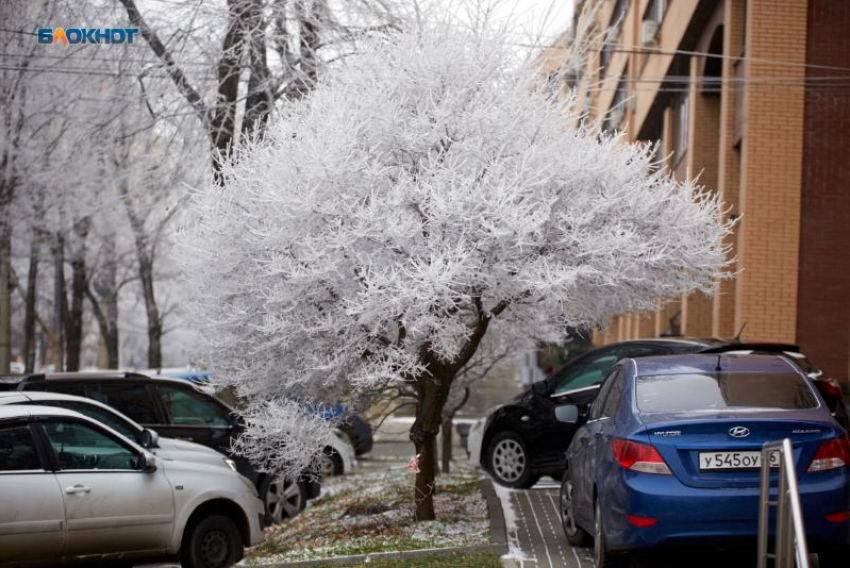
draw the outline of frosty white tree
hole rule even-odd
[[[415,518],[434,519],[435,440],[444,404],[457,372],[472,358],[486,334],[559,339],[565,327],[602,322],[612,314],[653,308],[655,300],[695,288],[710,292],[724,261],[722,209],[715,196],[652,171],[650,151],[609,136],[596,137],[567,127],[574,112],[573,100],[552,100],[527,67],[518,66],[500,42],[455,32],[422,32],[389,39],[330,75],[309,98],[288,109],[270,128],[264,141],[252,144],[223,169],[224,187],[211,184],[197,193],[193,219],[184,236],[188,272],[198,298],[196,309],[219,371],[249,400],[258,401],[324,390],[340,394],[404,382],[417,394],[416,418],[409,435],[422,459],[416,481]]]

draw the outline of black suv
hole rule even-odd
[[[803,356],[797,346],[788,344],[756,343],[689,338],[657,338],[618,342],[592,350],[574,359],[544,380],[534,383],[530,389],[495,410],[472,427],[467,441],[471,459],[489,472],[498,483],[515,488],[531,487],[541,476],[548,475],[560,480],[564,470],[564,455],[579,424],[560,423],[555,417],[554,408],[565,403],[578,404],[583,415],[597,395],[602,383],[616,363],[623,358],[691,353],[764,352],[781,354],[807,374],[827,402],[836,419],[844,428],[848,429],[848,414],[841,396],[840,386],[835,380],[828,379]]]
[[[198,389],[191,383],[182,379],[153,378],[138,373],[109,371],[8,376],[0,378],[0,390],[43,391],[54,392],[91,398],[114,408],[145,427],[154,429],[160,436],[186,440],[201,444],[226,454],[234,460],[238,471],[254,483],[265,505],[267,521],[271,523],[296,515],[306,506],[306,500],[317,496],[320,492],[320,482],[312,476],[296,481],[270,476],[256,470],[246,459],[231,452],[231,441],[242,432],[243,424],[239,414],[215,397]]]

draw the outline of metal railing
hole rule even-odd
[[[793,568],[796,562],[797,568],[809,568],[808,552],[799,489],[795,467],[793,449],[790,439],[786,438],[780,441],[768,442],[763,447],[761,457],[761,465],[758,537],[758,568],[767,568],[768,559],[774,559],[773,568]],[[777,459],[771,459],[775,452],[779,457],[779,468],[777,501],[770,501],[770,472]],[[774,553],[768,553],[770,506],[776,506],[776,523]]]

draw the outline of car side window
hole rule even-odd
[[[608,349],[592,355],[582,361],[578,361],[556,374],[553,394],[556,395],[564,392],[600,384],[610,372],[611,369],[621,357],[619,349]]]
[[[140,424],[155,424],[159,423],[154,400],[147,385],[141,384],[130,384],[115,382],[117,383],[101,383],[98,388],[89,388],[89,397],[114,408]]]
[[[12,426],[0,427],[0,472],[43,470],[31,430],[28,425],[19,424]]]
[[[606,381],[606,385],[610,384],[610,389],[604,404],[601,410],[601,416],[606,417],[613,417],[619,408],[622,401],[622,396],[624,392],[625,381],[625,377],[622,369],[617,369]]]
[[[603,412],[613,385],[615,383],[614,376],[619,370],[609,373],[609,377],[606,379],[601,388],[599,394],[593,403],[590,414],[589,419],[594,420],[601,418],[604,416]]]
[[[86,396],[84,384],[68,384],[61,381],[44,381],[40,382],[26,383],[25,390],[43,391],[80,396]]]
[[[102,423],[132,440],[137,440],[138,432],[131,425],[120,419],[114,414],[97,406],[76,401],[60,400],[62,401],[38,401],[38,404],[63,408],[77,412]]]
[[[44,430],[57,456],[60,470],[139,470],[141,463],[138,453],[115,439],[89,425],[74,421],[52,420],[43,423]]]
[[[225,427],[231,424],[229,413],[227,409],[205,395],[192,389],[165,385],[158,385],[157,390],[169,416],[171,425],[189,425],[218,426]]]

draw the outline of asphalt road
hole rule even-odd
[[[531,489],[508,492],[517,528],[514,538],[508,537],[514,546],[515,566],[522,568],[594,568],[592,548],[571,547],[563,534],[560,522],[559,503],[559,485],[545,477],[541,482]],[[751,568],[756,565],[756,555],[754,549],[729,551],[710,549],[685,549],[639,556],[632,559],[630,568]]]

